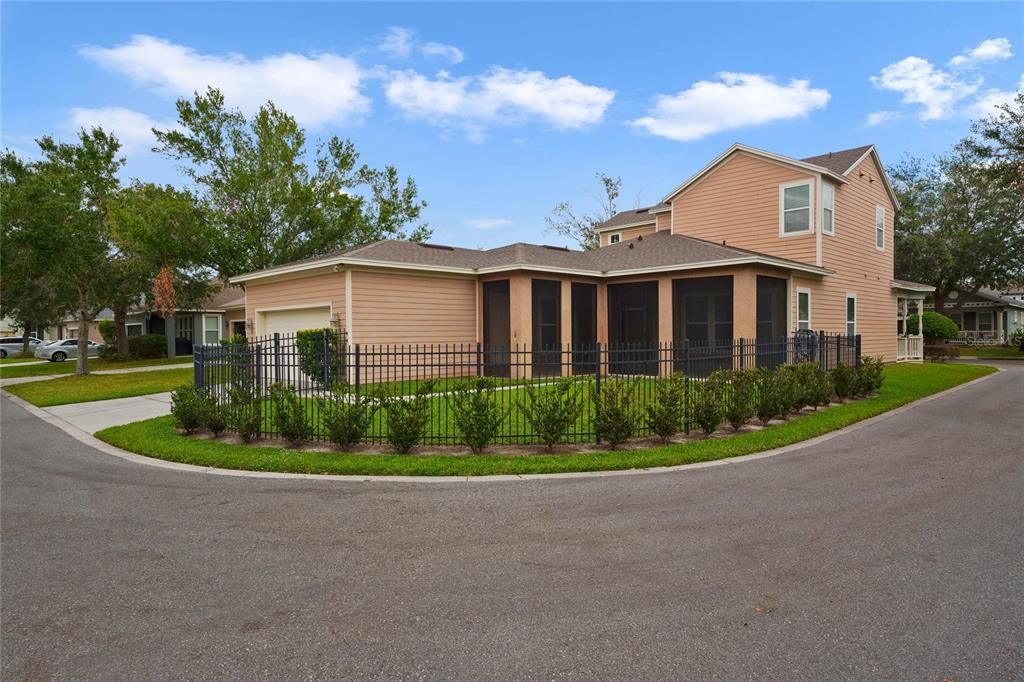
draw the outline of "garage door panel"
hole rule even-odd
[[[300,330],[330,327],[330,306],[315,306],[306,308],[259,312],[260,325],[257,331],[257,335],[271,335],[278,333],[284,335],[291,335]]]

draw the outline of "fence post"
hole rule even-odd
[[[595,346],[595,402],[599,402],[601,386],[601,343],[597,342]],[[595,428],[595,442],[600,444],[601,440],[600,434]],[[595,404],[593,409],[597,410],[599,405]]]
[[[328,340],[328,329],[324,328],[322,331],[322,353],[323,375],[323,384],[325,389],[330,386],[330,362]]]
[[[355,395],[358,397],[360,389],[360,356],[361,358],[360,344],[355,344],[355,356],[354,371],[355,379],[354,383],[355,391]]]
[[[684,355],[684,416],[683,420],[684,432],[688,435],[690,431],[690,411],[689,407],[690,383],[690,365],[689,338],[684,339],[684,347],[683,351]]]
[[[262,373],[262,348],[260,345],[256,345],[254,349],[255,383],[258,391],[262,394],[263,390]]]
[[[818,344],[819,346],[818,350],[819,362],[823,370],[827,370],[827,363],[826,340],[827,338],[824,331],[820,331],[818,337]]]
[[[842,342],[843,338],[841,334],[836,334],[835,340],[836,342],[836,366],[842,363],[842,348],[843,344]]]
[[[482,370],[482,365],[481,346],[480,342],[476,342],[476,377],[483,377]]]
[[[745,339],[741,338],[739,340],[739,366],[741,370],[745,367]]]
[[[857,334],[855,337],[855,351],[856,355],[855,360],[855,365],[858,369],[861,365],[861,360],[862,342],[861,335]]]
[[[194,383],[197,388],[201,389],[205,387],[204,366],[204,360],[202,346],[194,346],[193,349],[194,373]]]
[[[281,372],[281,357],[280,336],[280,332],[275,332],[273,336],[274,362],[274,371],[275,381],[280,380]]]

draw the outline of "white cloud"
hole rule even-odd
[[[640,128],[651,134],[679,141],[694,141],[718,132],[762,124],[779,120],[805,117],[814,110],[825,107],[831,96],[826,89],[812,88],[807,80],[792,80],[786,85],[777,84],[772,77],[756,74],[722,72],[717,75],[718,81],[699,81],[675,95],[658,95],[647,116],[630,121],[630,125]]]
[[[461,63],[464,59],[464,54],[460,49],[454,46],[433,42],[427,42],[420,49],[423,54],[429,57],[437,56],[447,60],[454,64]]]
[[[158,121],[140,112],[120,107],[111,107],[107,108],[73,108],[67,126],[77,132],[80,128],[90,129],[98,126],[115,135],[122,145],[122,151],[127,154],[151,149],[157,143],[151,129],[155,128],[165,130],[177,127],[175,123]]]
[[[411,29],[400,27],[391,27],[380,44],[378,49],[382,52],[390,56],[400,58],[404,58],[409,56],[412,50],[414,33]]]
[[[472,141],[482,141],[488,127],[494,125],[518,125],[530,119],[542,120],[561,130],[579,129],[600,122],[615,95],[614,91],[583,83],[570,76],[550,78],[540,71],[514,70],[501,67],[493,67],[482,75],[455,78],[443,70],[431,78],[411,70],[391,72],[385,87],[385,95],[389,102],[411,118],[423,120],[438,126],[463,129]]]
[[[901,112],[888,110],[890,111],[884,111],[872,112],[867,115],[864,125],[867,127],[872,127],[887,122],[900,119],[903,115]]]
[[[927,60],[915,56],[911,56],[884,67],[879,75],[871,77],[871,81],[879,88],[901,93],[903,103],[912,104],[919,104],[923,107],[919,115],[921,120],[931,120],[944,118],[952,114],[959,102],[976,91],[980,83],[968,83],[959,79],[949,72],[937,68]]]
[[[975,65],[982,62],[1005,60],[1013,56],[1011,42],[1005,38],[996,38],[994,39],[986,39],[973,49],[965,50],[963,54],[957,56],[948,61],[950,66],[962,68]]]
[[[1019,92],[1024,92],[1024,75],[1022,75],[1016,91],[1012,91],[996,89],[990,89],[981,94],[967,110],[968,115],[972,118],[984,118],[998,113],[997,107],[1010,102],[1016,97]]]
[[[481,230],[491,230],[508,226],[512,224],[512,220],[503,218],[482,217],[478,218],[465,219],[464,224],[474,229]]]
[[[187,97],[210,86],[220,88],[229,104],[250,112],[269,100],[294,116],[301,124],[313,126],[359,118],[369,110],[370,102],[361,92],[364,73],[354,60],[330,52],[309,56],[287,52],[252,60],[240,54],[214,55],[202,54],[191,48],[148,35],[135,35],[128,43],[110,48],[89,46],[82,49],[82,54],[100,65],[126,75],[136,84],[170,97]]]
[[[416,51],[427,57],[439,57],[448,61],[453,64],[461,63],[464,59],[464,53],[457,47],[437,42],[418,43],[416,31],[405,27],[391,27],[378,46],[379,51],[390,57],[398,59],[408,58]]]

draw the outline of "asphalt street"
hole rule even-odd
[[[1007,680],[1024,678],[1024,363],[1004,363],[1007,372],[803,451],[733,465],[638,476],[487,483],[362,483],[211,476],[149,467],[97,452],[3,398],[0,467],[0,574],[2,679],[422,679],[833,679]]]

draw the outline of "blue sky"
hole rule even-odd
[[[298,117],[312,137],[349,136],[370,165],[392,164],[418,182],[436,242],[483,248],[518,240],[559,244],[543,225],[554,204],[567,199],[583,210],[593,208],[594,173],[601,171],[623,177],[622,209],[653,203],[735,141],[798,157],[870,143],[877,144],[884,161],[942,152],[967,132],[970,120],[1023,86],[1024,5],[1019,3],[671,4],[571,4],[27,3],[2,3],[2,145],[27,154],[40,134],[70,137],[78,125],[103,124],[126,142],[127,175],[160,182],[182,183],[172,164],[150,152],[149,127],[174,123],[174,100],[208,84],[222,87],[230,103],[248,111],[269,98]]]

